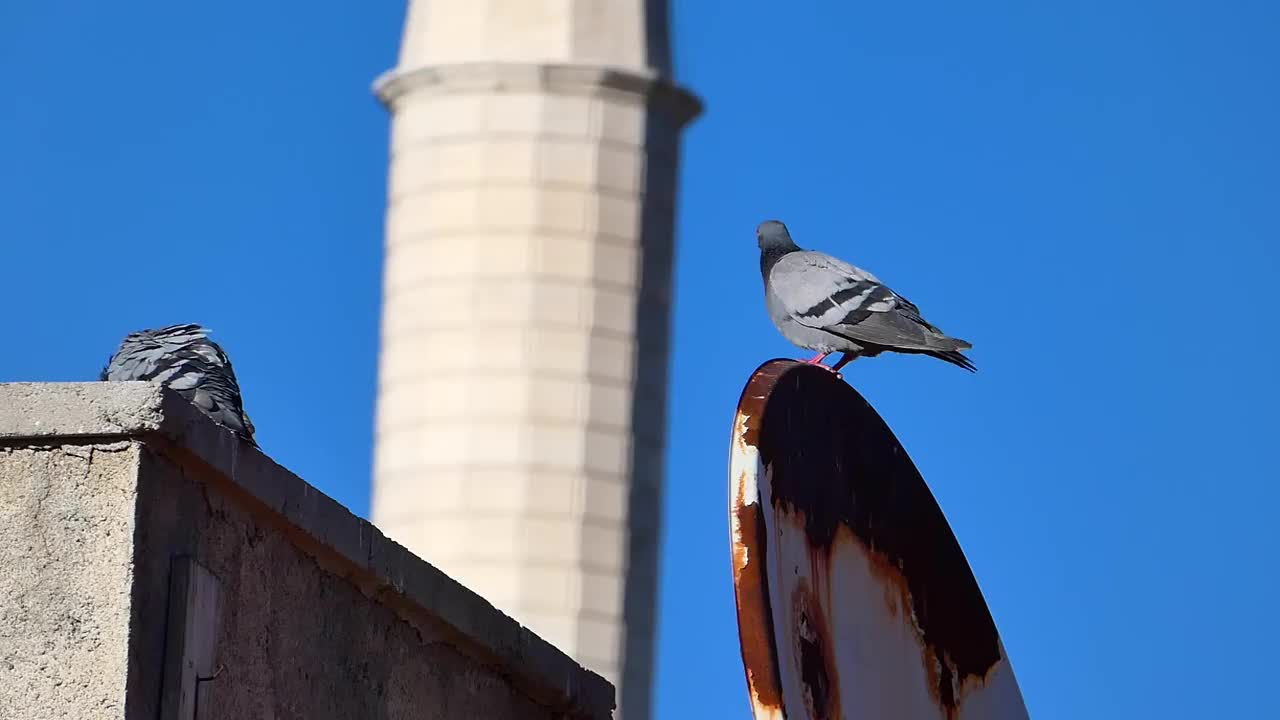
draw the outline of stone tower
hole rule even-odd
[[[393,114],[372,518],[383,530],[620,687],[620,715],[632,720],[649,718],[661,508],[678,146],[681,129],[700,111],[697,99],[672,83],[667,0],[410,0],[398,66],[377,81],[376,92]]]

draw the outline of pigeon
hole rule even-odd
[[[172,389],[197,407],[204,414],[256,447],[255,428],[243,408],[240,389],[229,359],[221,347],[208,338],[209,330],[197,324],[179,324],[156,329],[141,330],[127,335],[100,375],[102,381],[152,381]]]
[[[973,372],[977,367],[959,351],[971,348],[971,343],[948,336],[923,318],[918,307],[886,286],[873,275],[855,266],[821,252],[803,250],[794,243],[785,225],[777,220],[767,220],[756,228],[767,308],[773,322],[784,337],[799,347],[818,351],[818,355],[805,361],[839,373],[840,368],[858,357],[873,357],[885,351],[932,356]],[[833,352],[842,352],[838,363],[829,368],[821,362]]]

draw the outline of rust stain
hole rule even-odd
[[[751,505],[740,505],[737,510],[742,536],[741,544],[735,547],[735,587],[742,654],[747,673],[748,685],[753,696],[762,705],[782,709],[782,699],[780,683],[776,670],[772,621],[765,579],[763,544],[759,542],[763,524],[759,517],[759,503]]]
[[[812,561],[828,569],[832,552],[846,533],[861,546],[885,589],[885,602],[893,614],[905,614],[919,636],[922,660],[934,699],[948,718],[957,715],[961,696],[980,684],[1002,658],[995,626],[963,554],[927,486],[889,428],[855,390],[826,371],[791,361],[770,361],[756,371],[743,394],[738,417],[747,416],[742,438],[758,451],[761,464],[770,467],[773,511],[801,518]],[[765,548],[758,505],[748,518],[738,517],[756,574],[736,577],[744,656],[749,678],[769,668],[774,690],[777,686],[776,651],[762,629],[768,627],[769,609],[762,571]],[[793,619],[812,644],[794,649],[817,717],[839,707],[829,635],[815,620],[823,615],[814,609],[817,599],[810,590],[803,598],[793,598]],[[759,604],[744,608],[743,597],[757,592]],[[761,646],[748,651],[748,634],[753,642],[771,645],[767,654]],[[827,577],[815,567],[814,578]]]
[[[760,498],[747,498],[747,489],[757,483],[754,475],[760,466],[754,458],[749,466],[741,468],[735,480],[735,495],[730,517],[734,585],[741,651],[748,688],[753,700],[753,712],[762,709],[784,715],[780,678],[778,672],[771,608],[767,592],[765,532]],[[755,448],[749,440],[758,435],[758,421],[741,412],[735,420],[734,450],[740,463],[748,455],[755,456]]]
[[[836,666],[833,648],[834,643],[822,606],[807,582],[802,577],[792,593],[791,604],[792,637],[795,638],[791,656],[796,665],[797,676],[801,679],[808,716],[816,720],[839,720],[843,717],[839,694],[839,672]]]
[[[740,398],[738,406],[737,419],[746,418],[746,427],[741,437],[742,441],[753,448],[759,448],[759,434],[769,396],[773,386],[787,371],[803,363],[791,360],[773,360],[764,364],[754,372]]]

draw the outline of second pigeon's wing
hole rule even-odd
[[[135,380],[167,382],[179,368],[182,360],[180,353],[183,348],[204,341],[207,331],[199,325],[185,324],[132,333],[127,336],[102,373],[100,380]]]
[[[230,428],[253,442],[254,427],[244,412],[238,386],[228,367],[213,365],[189,356],[182,370],[170,382],[168,386],[180,393],[205,413],[221,424]]]
[[[101,379],[117,381],[136,380],[155,382],[166,386],[177,392],[214,420],[236,432],[255,445],[253,437],[255,429],[244,410],[237,380],[229,358],[217,343],[208,338],[208,331],[199,325],[186,324],[132,333],[125,339],[102,373]]]

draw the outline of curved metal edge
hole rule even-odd
[[[784,720],[785,716],[770,602],[765,581],[766,567],[765,521],[756,479],[765,473],[757,447],[759,428],[769,393],[776,381],[788,370],[801,363],[792,360],[776,359],[762,364],[753,373],[742,393],[736,410],[731,433],[728,504],[732,569],[741,651],[754,720]]]

